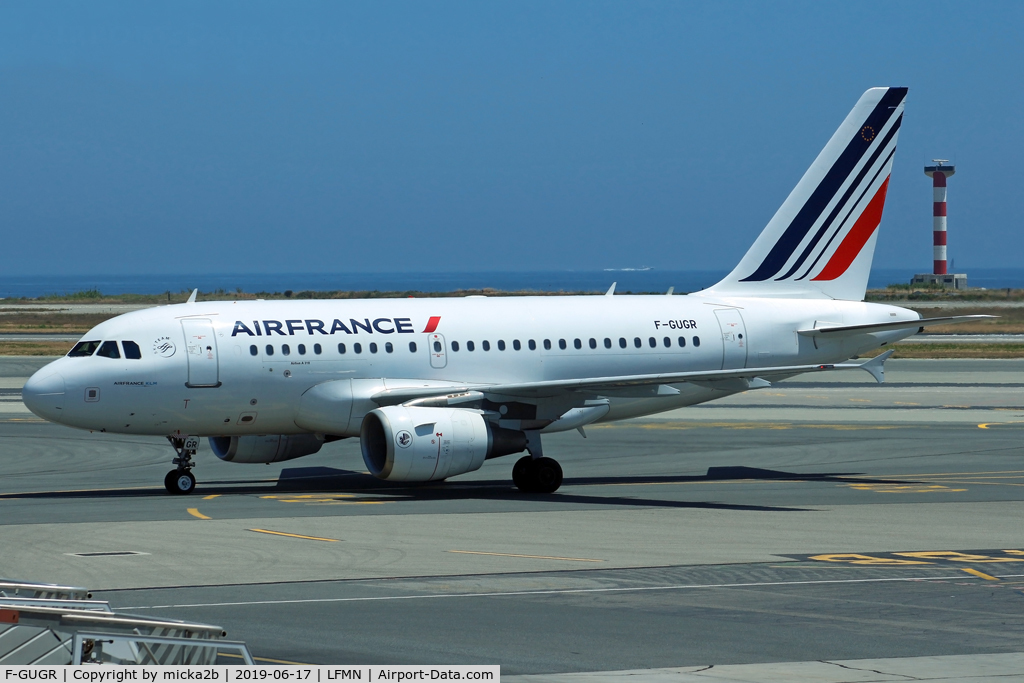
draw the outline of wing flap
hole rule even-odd
[[[783,379],[798,374],[828,371],[857,369],[869,371],[877,380],[882,376],[876,370],[891,355],[890,351],[877,358],[861,363],[850,363],[788,366],[655,374],[602,377],[488,385],[476,384],[454,385],[446,387],[413,387],[392,389],[379,392],[371,396],[371,400],[380,405],[393,405],[417,399],[438,396],[456,395],[466,392],[481,392],[489,396],[532,398],[548,398],[574,392],[598,395],[606,392],[610,394],[629,388],[688,383],[713,386],[717,382],[727,382],[731,380],[746,380],[745,388],[758,388],[767,386],[771,379]]]

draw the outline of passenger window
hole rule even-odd
[[[417,349],[417,344],[414,342],[410,342],[409,345],[409,349],[411,353],[416,353]]]
[[[482,346],[482,350],[487,351],[491,350],[490,349],[490,345],[489,341],[485,340],[483,340],[481,346]]]
[[[265,350],[267,356],[273,356],[274,354],[274,347],[270,344],[266,345]]]
[[[375,354],[378,352],[378,347],[376,343],[372,341],[369,345],[369,349],[370,353]]]
[[[472,341],[467,341],[466,346],[467,346],[467,350],[471,352],[475,350],[475,343]]]
[[[619,341],[619,347],[623,349],[627,348],[627,342],[625,338],[620,338]]]
[[[695,347],[699,347],[700,345],[700,341],[699,337],[695,336],[694,336],[692,340],[694,348]]]
[[[100,343],[99,341],[82,341],[77,343],[67,355],[70,357],[82,357],[91,356],[94,354]]]
[[[634,337],[634,344],[635,348],[639,348],[638,349],[642,347],[642,343],[640,338],[636,337],[635,339]]]
[[[590,337],[589,341],[589,345],[591,349],[596,349],[597,347],[597,343],[595,339]]]
[[[125,359],[141,359],[142,355],[139,345],[133,341],[123,341],[122,343]]]
[[[528,341],[528,346],[529,350],[536,350],[537,346],[535,341],[531,339],[531,340]]]
[[[321,355],[322,351],[322,345],[318,343],[313,345],[314,354],[319,355]]]
[[[513,341],[513,349],[517,351],[521,350],[521,345],[520,341],[517,339]]]
[[[306,348],[304,344],[299,344],[297,348],[298,350],[299,355],[305,355],[306,353]]]
[[[574,346],[577,350],[582,348],[582,343],[580,339],[576,338],[574,341]]]
[[[680,336],[678,339],[678,346],[682,348],[686,346],[686,342],[685,337]]]
[[[442,346],[440,342],[438,341],[434,341],[433,344],[434,352],[440,353],[442,350]],[[373,346],[372,344],[371,347]]]
[[[605,338],[604,340],[604,344],[605,348],[609,349],[612,348],[612,343],[610,338]]]
[[[649,337],[649,346],[652,348],[656,348],[657,344],[657,340],[653,337]]]
[[[359,354],[361,354],[362,350],[362,345],[359,343],[354,343],[353,346],[354,353]]]
[[[559,342],[559,348],[564,351],[567,347],[566,340],[564,339],[560,339]]]
[[[552,346],[550,340],[546,338],[543,342],[544,348],[546,350],[551,350]]]
[[[457,341],[452,341],[451,344],[451,348],[453,352],[458,352],[460,348],[459,342]]]
[[[663,339],[663,343],[666,348],[670,348],[671,346],[671,340],[668,336]]]
[[[338,353],[344,355],[346,352],[346,345],[343,343],[339,343],[338,346]]]
[[[115,341],[104,341],[95,355],[115,359],[119,359],[121,356]]]
[[[499,340],[497,343],[498,350],[503,351],[506,349],[506,345],[504,341],[505,340]]]
[[[387,342],[386,344],[385,342],[385,350],[388,354],[393,353],[394,348],[392,343],[391,342]]]
[[[290,346],[287,344],[283,344],[281,348],[282,355],[286,356],[290,355]]]
[[[251,356],[257,356],[258,354],[258,347],[255,345],[251,345],[249,350]]]

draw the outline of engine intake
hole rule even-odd
[[[361,427],[361,446],[364,462],[371,474],[381,479],[392,481],[433,481],[477,470],[485,460],[526,450],[527,438],[523,432],[499,427],[489,423],[476,411],[463,409],[392,406],[372,410],[364,417]]]
[[[224,461],[240,463],[269,463],[289,460],[318,452],[323,445],[323,441],[312,434],[293,435],[224,436],[208,438],[210,445],[216,456]]]

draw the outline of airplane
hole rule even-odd
[[[922,331],[927,326],[968,320],[978,315],[925,319],[910,309],[863,302],[908,89],[882,86],[865,92],[733,271],[710,289],[682,295],[614,296],[614,284],[606,295],[335,300],[197,302],[195,290],[187,303],[130,312],[95,326],[63,357],[38,370],[23,386],[23,403],[45,420],[92,431],[167,437],[176,453],[164,483],[170,494],[187,494],[195,490],[194,457],[203,436],[219,459],[237,463],[272,463],[317,453],[326,442],[357,437],[367,471],[382,480],[405,482],[438,481],[477,470],[489,459],[526,451],[512,468],[512,482],[524,493],[552,493],[563,483],[559,462],[544,455],[541,436],[598,423],[655,414],[759,388],[802,373],[863,369],[882,382],[888,351],[868,361],[844,362]]]

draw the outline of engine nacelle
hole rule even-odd
[[[224,436],[209,438],[210,446],[217,457],[225,461],[239,463],[259,463],[263,464],[288,460],[316,453],[323,446],[323,441],[312,434],[293,435]]]
[[[364,462],[372,475],[390,481],[433,481],[477,470],[486,459],[523,451],[528,441],[524,432],[498,427],[487,422],[479,412],[464,409],[394,406],[374,409],[364,417],[361,427],[361,446]]]

